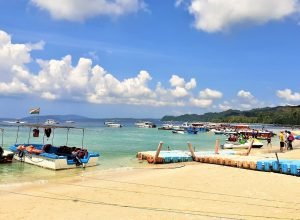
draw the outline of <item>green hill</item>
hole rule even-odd
[[[270,107],[254,109],[246,111],[234,110],[229,110],[217,113],[215,112],[211,112],[200,115],[194,114],[187,114],[179,116],[165,116],[160,120],[165,121],[190,121],[213,122],[236,123],[261,123],[270,124],[293,125],[300,125],[300,105],[298,106],[286,106]]]

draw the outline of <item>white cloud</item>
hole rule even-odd
[[[30,53],[32,50],[43,49],[44,42],[39,42],[35,44],[13,44],[11,41],[11,36],[4,31],[0,30],[0,81],[4,82],[8,82],[13,81],[16,76],[16,73],[20,75],[17,77],[25,77],[27,71],[25,65],[31,62],[31,57]]]
[[[199,97],[203,99],[218,99],[222,98],[223,94],[220,92],[216,90],[212,90],[212,89],[207,88],[204,90],[199,92]]]
[[[49,100],[68,100],[106,104],[124,104],[139,105],[162,106],[186,106],[190,104],[189,100],[193,95],[191,90],[196,87],[197,81],[193,78],[187,81],[183,78],[176,75],[172,75],[169,81],[169,86],[165,87],[159,82],[155,88],[150,88],[148,84],[152,79],[150,73],[145,70],[141,70],[137,75],[123,80],[118,79],[99,65],[93,65],[92,59],[84,58],[80,58],[76,64],[73,64],[71,55],[67,55],[61,59],[52,59],[48,60],[36,59],[35,61],[40,67],[37,73],[32,73],[25,66],[33,62],[30,52],[34,49],[42,49],[44,42],[40,42],[35,44],[18,44],[12,43],[11,38],[6,32],[0,30],[0,66],[0,70],[7,70],[0,72],[0,96],[34,96]]]
[[[202,108],[206,108],[210,107],[213,103],[213,100],[211,99],[203,99],[191,98],[190,101],[191,105],[194,106]]]
[[[188,90],[190,90],[196,87],[197,84],[195,79],[193,77],[189,82],[185,84],[185,88]]]
[[[237,94],[238,97],[245,99],[249,99],[250,100],[254,98],[254,97],[251,93],[251,92],[243,90],[240,90]]]
[[[185,83],[185,80],[182,78],[176,75],[172,75],[171,79],[169,81],[171,85],[171,86],[176,87],[184,87]]]
[[[300,93],[294,92],[293,94],[292,90],[288,89],[283,89],[285,90],[279,90],[277,91],[277,95],[278,97],[287,101],[290,101],[295,102],[300,101]]]
[[[146,9],[146,6],[143,0],[88,0],[90,1],[82,0],[31,0],[31,3],[40,9],[48,11],[54,19],[61,19],[73,21],[83,21],[89,18],[102,15],[109,16],[120,16],[131,13],[134,13],[142,9]]]
[[[225,31],[231,28],[232,26],[245,23],[256,24],[263,24],[272,21],[277,20],[281,20],[296,13],[299,13],[299,0],[191,0],[189,8],[189,13],[193,15],[195,19],[194,25],[196,29],[202,30],[208,32],[214,32]]]
[[[225,101],[224,100],[223,104],[219,104],[218,106],[220,110],[221,109],[223,111],[225,111],[233,108],[231,104],[229,103],[231,102]]]
[[[49,92],[43,92],[41,95],[42,98],[49,100],[54,100],[58,98],[57,96]]]

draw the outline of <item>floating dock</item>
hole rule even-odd
[[[296,176],[300,176],[300,160],[279,160],[276,153],[276,158],[271,158],[264,156],[249,156],[250,151],[251,149],[248,150],[246,154],[240,154],[233,150],[226,150],[218,151],[218,142],[216,145],[216,151],[202,151],[194,152],[194,151],[190,143],[188,143],[189,151],[176,150],[168,151],[161,151],[163,143],[161,141],[158,146],[156,151],[150,151],[138,152],[137,156],[139,160],[146,160],[150,163],[173,163],[193,161],[204,163],[207,163],[234,167],[268,172],[274,172],[292,175]]]

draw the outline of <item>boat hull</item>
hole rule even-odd
[[[22,157],[17,156],[19,155],[14,155],[14,159],[20,161],[30,164],[49,169],[53,170],[57,170],[70,169],[81,167],[88,167],[97,166],[98,164],[98,157],[90,157],[88,163],[83,163],[82,165],[78,166],[75,165],[77,164],[68,164],[66,159],[64,158],[59,159],[45,158],[47,157],[31,154],[26,154]]]
[[[222,145],[222,148],[225,149],[247,149],[249,148],[251,143],[240,144],[230,143],[224,143],[226,144]],[[253,143],[252,148],[260,148],[264,145],[261,143]]]
[[[96,166],[98,163],[98,159],[100,155],[98,153],[90,152],[86,152],[84,156],[80,156],[73,154],[74,150],[77,150],[66,146],[57,147],[50,145],[42,145],[38,144],[28,145],[20,145],[17,144],[10,146],[10,150],[14,153],[14,159],[20,161],[30,164],[54,170],[70,169],[80,167],[85,167]],[[69,153],[70,149],[73,153]]]

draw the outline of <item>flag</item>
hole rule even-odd
[[[40,112],[40,108],[33,108],[31,109],[30,109],[29,113],[32,114],[39,114]]]

